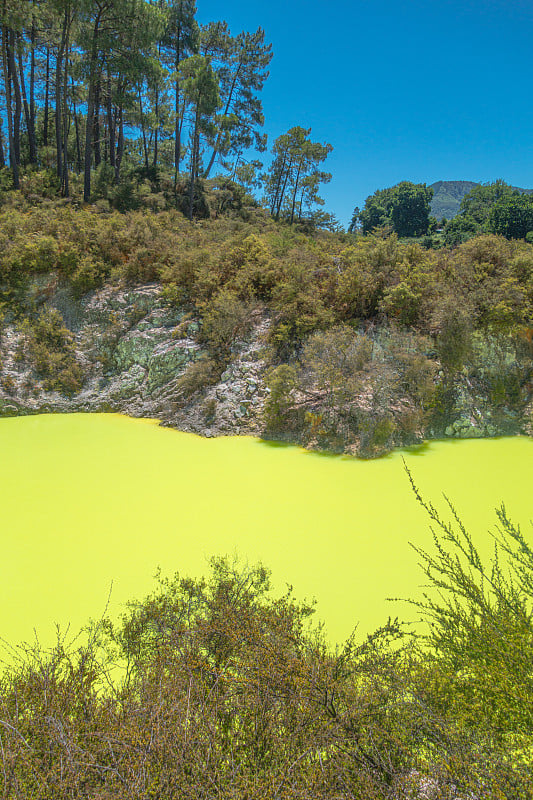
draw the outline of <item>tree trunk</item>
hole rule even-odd
[[[15,157],[15,152],[13,132],[13,119],[11,89],[11,84],[8,60],[9,41],[8,27],[2,26],[2,59],[6,101],[6,108],[8,127],[9,157],[10,166],[13,176],[13,183],[15,190],[20,188],[18,163]]]
[[[71,79],[72,95],[73,115],[75,128],[76,144],[76,170],[78,174],[82,172],[81,149],[79,123],[75,99],[74,86],[74,82],[72,77]]]
[[[300,197],[299,210],[298,219],[300,223],[302,219],[302,209],[304,193],[304,190],[302,189]]]
[[[124,137],[123,114],[122,104],[119,109],[119,130],[118,139],[116,160],[115,165],[115,184],[118,185],[120,181],[120,171],[124,148]]]
[[[153,163],[154,171],[157,167],[158,157],[158,141],[159,119],[159,90],[157,86],[155,97],[155,111],[156,125],[154,133],[154,142]]]
[[[148,151],[146,133],[144,121],[144,116],[143,109],[141,88],[139,87],[138,91],[139,99],[140,116],[142,136],[143,144],[143,148],[145,168],[148,169],[149,164],[148,157]]]
[[[103,134],[102,138],[103,142],[104,151],[103,158],[105,164],[109,164],[109,154],[108,150],[109,146],[109,134],[108,129],[107,114],[102,114]]]
[[[33,140],[35,144],[36,161],[37,159],[36,128],[35,121],[35,38],[36,34],[35,19],[34,15],[32,13],[32,20],[30,36],[30,45],[31,49],[30,56],[30,83],[29,87],[30,103],[30,114],[32,134]]]
[[[65,48],[63,84],[63,157],[62,184],[62,193],[64,197],[69,197],[68,153],[68,135],[70,125],[68,103],[68,76],[69,54],[69,39],[71,19],[69,10],[69,19],[67,27],[65,43]]]
[[[285,178],[281,192],[279,196],[278,201],[275,217],[276,221],[279,221],[280,211],[286,188],[292,166],[292,158],[291,158],[288,165],[286,169]]]
[[[208,178],[210,172],[212,168],[219,150],[221,141],[221,136],[220,132],[217,136],[211,157],[208,165],[204,173],[204,178]],[[242,66],[242,62],[240,62],[235,73],[234,77],[223,114],[226,116],[230,108],[239,73]]]
[[[101,142],[100,119],[101,86],[100,81],[97,82],[95,95],[94,116],[94,131],[93,135],[95,168],[99,166],[101,162]]]
[[[84,163],[84,202],[90,202],[91,186],[91,175],[93,132],[95,100],[95,96],[98,49],[98,43],[100,20],[100,14],[96,15],[93,30],[89,71],[89,83],[87,109]]]
[[[281,182],[284,172],[286,160],[286,153],[284,153],[279,175],[279,178],[275,189],[274,196],[272,200],[270,210],[271,216],[275,215],[277,204],[278,199],[281,188]]]
[[[174,179],[174,186],[176,191],[177,185],[177,180],[180,169],[181,149],[181,130],[180,107],[180,88],[179,77],[176,77],[175,82],[175,132],[174,155],[175,168]],[[175,59],[175,66],[176,76],[178,76],[181,59],[181,23],[177,32]]]
[[[36,147],[35,138],[26,90],[24,74],[24,67],[21,44],[21,40],[19,38],[18,45],[18,53],[20,81],[21,90],[29,144],[29,163],[36,166],[37,160]]]
[[[3,139],[2,124],[2,120],[0,116],[0,168],[5,168],[6,165],[4,147]]]
[[[20,155],[20,128],[22,108],[22,104],[20,88],[15,60],[15,32],[10,29],[9,36],[8,65],[13,85],[15,101],[15,106],[13,120],[14,155],[18,167],[21,162]]]
[[[112,101],[111,80],[109,69],[108,68],[107,81],[107,93],[106,98],[108,125],[109,147],[109,162],[111,167],[115,168],[116,157],[115,147],[116,149],[115,134],[115,121]]]
[[[54,116],[55,122],[56,154],[56,172],[62,184],[63,157],[62,154],[62,136],[61,125],[62,121],[61,108],[61,82],[62,74],[61,70],[65,47],[67,27],[67,10],[65,10],[63,20],[61,37],[56,58],[55,81],[55,112]]]
[[[45,91],[44,119],[43,122],[43,146],[46,148],[48,144],[49,110],[49,91],[50,69],[50,50],[48,46],[46,49],[46,68]]]
[[[298,168],[295,185],[293,195],[291,213],[290,224],[292,225],[294,220],[294,216],[296,200],[297,193],[300,175],[303,162],[303,159],[300,159],[298,166]]]
[[[175,140],[174,155],[175,169],[174,180],[175,188],[177,185],[177,180],[180,169],[181,145],[180,105],[180,97],[179,80],[176,78],[175,85]]]
[[[195,117],[195,122],[192,142],[192,146],[190,170],[189,204],[189,220],[192,221],[193,217],[194,190],[197,168],[197,161],[199,154],[199,133],[200,111],[200,99],[198,99]]]

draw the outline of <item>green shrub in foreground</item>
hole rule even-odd
[[[530,765],[533,730],[532,642],[533,550],[502,509],[499,513],[498,550],[491,565],[482,563],[472,538],[457,517],[451,525],[419,497],[434,525],[434,550],[418,552],[433,589],[418,606],[430,623],[426,635],[408,636],[392,621],[360,643],[353,636],[334,652],[310,625],[313,606],[295,601],[290,590],[278,597],[271,593],[269,572],[262,566],[243,567],[224,559],[212,559],[209,577],[160,579],[156,590],[141,602],[131,604],[119,623],[104,621],[89,630],[86,645],[68,648],[61,637],[49,653],[37,646],[19,650],[19,661],[3,673],[0,689],[1,756],[4,798],[172,798],[243,798],[405,800],[431,795],[435,799],[469,798],[527,800],[533,791]],[[118,661],[121,673],[109,671]]]

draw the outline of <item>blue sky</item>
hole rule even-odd
[[[348,222],[355,204],[361,206],[372,191],[406,180],[431,183],[439,179],[486,181],[502,178],[514,185],[533,189],[533,0],[395,0],[318,3],[314,0],[269,0],[264,3],[241,0],[197,0],[199,22],[225,18],[233,33],[263,27],[274,52],[263,100],[269,142],[296,124],[312,128],[312,139],[333,144],[334,149],[325,166],[334,176],[323,192],[327,210],[335,213],[344,225]]]

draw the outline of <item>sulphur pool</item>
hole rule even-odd
[[[292,584],[297,597],[317,598],[317,616],[325,621],[330,640],[342,641],[358,623],[360,632],[367,632],[384,622],[389,614],[412,620],[416,613],[408,606],[387,601],[387,597],[416,597],[424,580],[409,542],[431,547],[428,521],[409,488],[402,457],[423,494],[443,510],[442,491],[452,498],[463,519],[490,550],[487,528],[495,526],[494,507],[504,500],[511,517],[529,531],[533,509],[530,494],[533,441],[525,438],[437,442],[372,461],[309,453],[296,447],[275,445],[250,438],[229,437],[209,440],[160,427],[153,421],[132,419],[116,414],[70,414],[0,419],[1,637],[11,642],[32,639],[34,628],[42,640],[50,640],[56,624],[76,630],[89,619],[102,615],[111,589],[109,612],[116,615],[128,599],[140,598],[153,588],[157,567],[165,574],[205,574],[210,555],[235,554],[251,563],[260,560],[272,569],[277,588]]]

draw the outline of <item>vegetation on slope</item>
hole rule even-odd
[[[432,184],[428,187],[433,189],[433,196],[431,202],[431,214],[438,220],[446,219],[450,220],[458,213],[461,201],[464,196],[477,185],[476,182],[468,181],[438,181]]]
[[[417,440],[429,429],[441,435],[455,418],[466,380],[474,392],[478,410],[487,407],[498,432],[520,430],[531,392],[533,296],[533,245],[492,235],[479,236],[453,249],[428,249],[385,232],[365,236],[319,231],[307,234],[305,226],[277,224],[260,208],[244,204],[216,220],[199,221],[194,227],[176,210],[155,212],[145,208],[123,214],[9,192],[0,213],[0,289],[5,315],[24,331],[25,343],[21,357],[26,357],[48,386],[73,394],[83,382],[83,370],[60,318],[45,310],[59,286],[77,297],[106,284],[162,282],[167,302],[197,315],[203,322],[200,333],[211,363],[197,367],[212,383],[232,358],[234,347],[249,325],[254,311],[266,311],[272,316],[265,351],[271,392],[266,421],[269,433],[337,449],[356,444],[361,453],[372,454],[399,443]],[[212,203],[220,199],[215,189]]]
[[[223,19],[199,25],[195,0],[101,0],[35,3],[31,0],[6,0],[0,10],[3,95],[6,134],[0,128],[0,162],[4,183],[18,189],[29,183],[69,197],[81,194],[84,202],[97,201],[125,211],[139,207],[148,194],[155,208],[173,206],[192,219],[210,216],[209,189],[218,182],[222,190],[239,188],[240,193],[264,191],[275,218],[314,219],[320,223],[335,224],[331,216],[315,210],[322,202],[317,190],[332,177],[318,168],[332,148],[311,141],[310,130],[297,125],[274,140],[272,165],[265,173],[259,157],[267,150],[261,96],[273,52],[263,30],[233,34]],[[28,178],[28,172],[46,171]]]
[[[23,336],[17,358],[33,367],[24,392],[57,391],[75,398],[90,371],[90,358],[76,347],[53,302],[58,290],[78,299],[106,285],[163,283],[167,302],[198,318],[205,355],[181,380],[182,396],[195,397],[216,383],[260,312],[271,319],[264,357],[270,393],[262,433],[307,444],[372,455],[427,435],[485,435],[529,430],[531,390],[532,246],[525,242],[533,226],[531,196],[517,194],[503,183],[475,187],[463,199],[460,213],[441,230],[430,214],[431,188],[407,181],[374,193],[354,215],[349,235],[342,232],[332,216],[321,210],[320,186],[332,177],[322,169],[332,145],[312,141],[310,129],[297,125],[275,139],[269,169],[256,159],[265,149],[261,95],[272,53],[262,30],[232,34],[223,20],[199,26],[194,2],[102,0],[60,3],[4,2],[1,13],[6,141],[0,132],[0,300],[7,323]],[[106,350],[97,356],[110,372],[115,341],[110,330]],[[0,386],[9,398],[13,376],[5,375]]]

